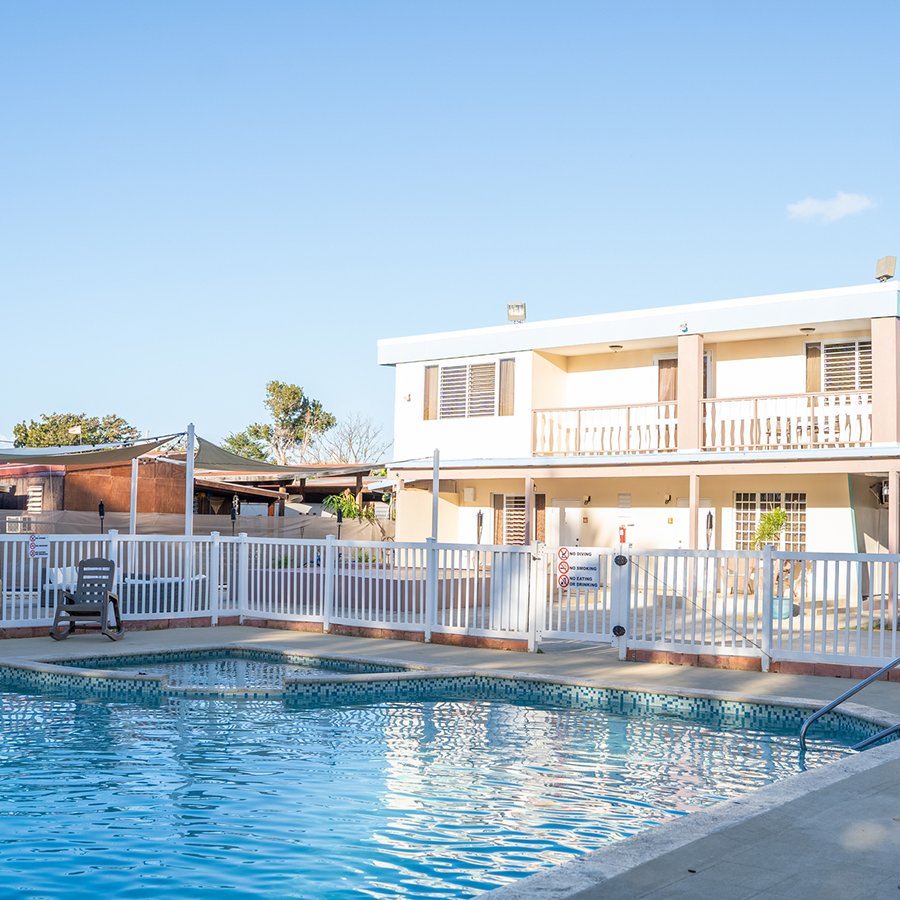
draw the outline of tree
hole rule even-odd
[[[260,425],[251,425],[242,431],[227,436],[222,443],[224,447],[234,453],[250,459],[267,462],[269,458],[265,436],[259,433]]]
[[[139,438],[139,430],[117,415],[109,414],[101,418],[72,413],[41,414],[39,421],[22,422],[13,426],[14,447],[49,447],[75,444],[88,445],[121,441],[130,441]],[[72,429],[80,429],[79,433]]]
[[[382,427],[374,423],[372,419],[357,413],[339,421],[334,428],[322,435],[315,443],[314,455],[317,462],[331,463],[381,462],[392,443],[383,436]]]
[[[280,466],[307,460],[312,442],[337,423],[334,415],[324,410],[320,402],[307,397],[302,388],[296,385],[271,380],[266,386],[266,396],[265,405],[272,417],[272,423],[254,423],[243,430],[229,436],[224,442],[229,450],[256,459],[273,461]]]

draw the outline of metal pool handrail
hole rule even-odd
[[[807,718],[801,727],[799,739],[801,752],[805,752],[807,748],[806,741],[806,734],[811,724],[841,704],[900,663],[900,657],[898,657],[852,687],[834,700],[822,707]],[[855,745],[852,749],[860,749],[893,732],[900,729],[900,723]]]

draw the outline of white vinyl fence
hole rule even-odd
[[[525,641],[534,650],[542,640],[563,639],[615,644],[622,658],[631,650],[659,650],[698,655],[754,657],[767,669],[773,660],[877,666],[900,655],[897,632],[900,557],[883,554],[822,554],[773,552],[575,548],[592,568],[588,580],[562,576],[560,548],[446,544],[434,542],[406,543],[208,536],[121,535],[114,532],[101,536],[46,535],[35,544],[30,535],[0,535],[0,630],[50,625],[60,591],[74,589],[78,561],[97,556],[116,560],[116,587],[125,620],[218,620],[309,622],[326,629],[345,626],[421,635],[428,641],[436,634]]]
[[[117,561],[115,588],[125,621],[209,619],[214,625],[223,616],[254,620],[320,623],[325,630],[337,625],[423,634],[427,641],[434,632],[527,641],[533,650],[536,638],[537,570],[532,548],[385,542],[285,539],[209,536],[122,535],[113,531],[101,537],[45,535],[36,551],[30,535],[0,535],[0,629],[47,626],[52,622],[59,591],[75,589],[78,560],[99,556]]]

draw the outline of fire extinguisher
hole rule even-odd
[[[623,545],[626,543],[626,526],[619,526],[618,533],[619,531],[619,543]]]

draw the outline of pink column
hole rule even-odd
[[[702,428],[701,411],[701,402],[703,391],[704,338],[699,333],[678,336],[677,398],[678,402],[678,426],[677,449],[681,451],[695,451],[701,449]]]
[[[900,442],[900,386],[898,382],[900,354],[900,320],[896,316],[871,319],[872,347],[872,395],[872,440],[874,444],[895,444]]]

